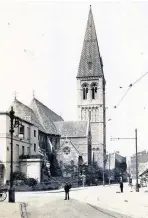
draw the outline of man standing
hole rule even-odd
[[[64,187],[65,193],[65,199],[63,200],[67,200],[67,197],[69,201],[69,191],[71,187],[70,188],[70,184],[69,186],[67,182]]]
[[[120,188],[122,194],[123,192],[123,181],[121,177],[120,179]]]

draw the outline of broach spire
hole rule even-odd
[[[92,11],[91,6],[90,4],[90,7],[87,24],[84,40],[83,45],[79,67],[78,71],[77,78],[86,77],[94,77],[103,76],[103,67],[102,60],[100,55],[97,37]]]

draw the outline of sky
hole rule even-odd
[[[118,107],[114,108],[117,104],[128,88],[129,84],[134,82],[148,71],[148,2],[144,1],[89,1],[40,1],[34,0],[14,1],[0,0],[0,111],[7,110],[14,98],[14,92],[16,92],[17,99],[28,105],[32,99],[34,89],[35,97],[64,118],[64,120],[77,120],[77,95],[76,78],[84,37],[89,10],[89,5],[91,4],[97,33],[100,52],[103,59],[104,69],[104,73],[106,81],[106,95],[107,131],[107,150],[110,152],[117,150],[123,155],[129,156],[135,152],[135,140],[123,140],[111,141],[110,137],[135,138],[135,128],[138,128],[138,151],[148,148],[148,142],[147,138],[148,132],[148,74],[130,89],[127,95]]]

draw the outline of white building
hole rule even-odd
[[[21,120],[21,126],[14,128],[13,141],[13,172],[22,172],[28,177],[37,179],[39,182],[49,176],[50,176],[50,163],[49,159],[54,152],[53,146],[57,148],[60,141],[60,137],[55,128],[54,130],[52,127],[52,122],[51,120],[54,116],[54,120],[60,121],[63,119],[57,115],[36,99],[34,98],[31,103],[30,107],[27,106],[15,99],[12,105],[15,112],[15,116],[19,117]],[[1,112],[0,115],[0,177],[0,182],[4,183],[8,180],[10,180],[10,171],[11,149],[11,136],[9,131],[10,129],[10,117],[8,112]],[[49,175],[47,176],[47,171],[45,177],[44,172],[47,170]],[[24,137],[19,138],[20,135]]]
[[[39,148],[38,131],[38,127],[29,122],[25,120],[22,120],[22,126],[17,127],[19,128],[14,128],[14,132],[13,149],[13,170],[14,172],[18,171],[22,171],[24,173],[29,177],[33,177],[39,180],[40,182],[40,167],[37,166],[40,165],[41,161],[40,159],[36,159],[35,162],[32,158],[28,160],[20,159],[21,155],[22,157],[26,155],[38,155],[39,153]],[[10,179],[10,167],[11,147],[10,143],[11,138],[9,130],[10,128],[10,118],[8,113],[0,113],[0,145],[1,143],[0,150],[0,159],[3,164],[4,165],[3,170],[2,182],[5,182]],[[23,138],[19,138],[20,132],[23,136]]]

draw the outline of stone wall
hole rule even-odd
[[[40,159],[27,159],[25,160],[21,160],[20,163],[20,171],[25,174],[27,178],[33,178],[37,180],[39,182],[41,182],[41,163],[42,163]]]
[[[84,161],[82,162],[87,164],[88,159],[88,155],[87,138],[86,137],[82,138],[68,138],[67,140],[63,139],[62,138],[60,144],[60,148],[61,149],[57,150],[57,159],[59,164],[62,169],[64,165],[75,165],[77,168],[78,164],[78,160],[79,156],[82,156],[83,160]]]

